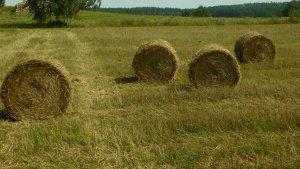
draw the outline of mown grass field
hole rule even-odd
[[[0,128],[0,168],[296,168],[300,168],[300,35],[299,24],[238,24],[236,19],[221,19],[230,24],[221,25],[210,22],[205,26],[173,26],[161,24],[153,25],[140,25],[125,24],[124,19],[133,20],[140,16],[101,14],[82,12],[69,28],[40,28],[33,26],[29,16],[12,16],[5,13],[0,14],[0,82],[2,83],[8,71],[21,61],[34,58],[59,60],[70,71],[73,89],[71,106],[65,115],[51,120],[12,122],[8,120],[2,102],[0,106],[1,113]],[[235,89],[224,88],[195,90],[189,83],[187,76],[188,65],[197,51],[204,46],[211,43],[218,43],[233,52],[235,40],[248,31],[257,31],[271,38],[277,46],[277,55],[274,63],[262,65],[241,65],[242,80]],[[131,65],[133,57],[139,46],[143,41],[158,38],[164,39],[170,42],[178,52],[180,63],[180,68],[175,80],[168,85],[154,84],[134,84],[125,82],[126,78],[134,76]],[[162,23],[169,18],[148,16],[142,19],[146,24],[156,19],[155,23]],[[191,18],[176,17],[175,20],[182,22],[190,22]],[[252,19],[262,23],[266,19]],[[207,21],[218,19],[211,18]]]

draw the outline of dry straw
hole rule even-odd
[[[226,86],[233,87],[237,85],[241,77],[238,63],[234,56],[227,50],[217,45],[211,45],[201,50],[195,55],[195,59],[190,63],[189,68],[189,78],[190,82],[194,84],[197,87],[203,86],[204,87],[211,87]]]
[[[274,43],[268,38],[256,32],[249,32],[238,39],[235,44],[235,50],[236,56],[239,62],[242,63],[265,63],[272,62],[275,58],[276,52]]]
[[[167,41],[158,39],[160,40],[156,40],[142,44],[139,48],[134,57],[132,65],[137,76],[140,81],[149,82],[161,82],[163,83],[171,81],[175,75],[178,68],[178,61],[177,54],[175,50]]]
[[[1,90],[1,97],[4,104],[6,108],[13,118],[17,120],[26,119],[46,119],[60,115],[65,112],[67,108],[70,101],[70,96],[71,94],[67,71],[58,63],[53,61],[30,60],[23,63],[17,65],[9,72],[2,85]]]
[[[14,8],[11,12],[15,14],[29,14],[29,8],[30,7],[26,6],[26,2],[22,1],[24,2],[17,3]]]

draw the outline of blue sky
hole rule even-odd
[[[153,7],[164,7],[185,8],[195,8],[201,5],[204,6],[226,5],[237,4],[249,3],[258,2],[286,2],[291,0],[210,0],[212,1],[206,0],[103,0],[102,5],[102,7],[144,7],[148,6]],[[14,5],[17,3],[23,1],[21,0],[6,0],[6,5]]]

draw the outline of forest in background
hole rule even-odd
[[[227,5],[208,7],[203,7],[199,6],[198,8],[192,9],[167,8],[148,7],[126,8],[102,8],[97,10],[105,12],[117,13],[134,14],[150,15],[173,16],[197,16],[202,15],[216,17],[283,17],[289,15],[285,11],[288,2],[282,2],[280,3],[273,2],[269,3],[252,3],[236,5]]]

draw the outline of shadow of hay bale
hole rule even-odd
[[[5,121],[14,122],[18,121],[12,117],[11,116],[9,112],[5,109],[1,109],[3,110],[0,110],[0,120]]]
[[[115,78],[115,82],[118,84],[125,84],[134,83],[138,83],[139,81],[137,77],[118,77],[120,78]]]
[[[0,28],[14,28],[27,29],[31,29],[48,28],[68,28],[83,27],[79,25],[67,25],[61,22],[50,22],[46,24],[32,23],[2,23],[0,24]]]

